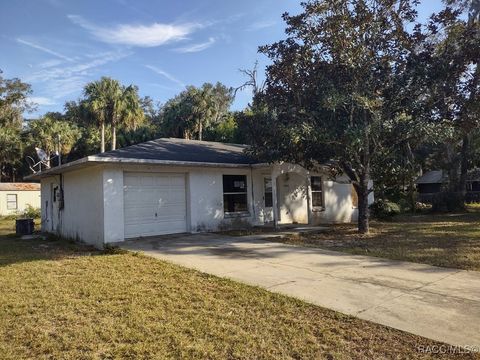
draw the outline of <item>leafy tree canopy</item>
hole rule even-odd
[[[169,101],[162,107],[161,114],[163,125],[167,136],[180,137],[191,139],[196,136],[200,140],[202,140],[204,130],[212,125],[217,124],[224,119],[227,114],[233,100],[233,90],[220,83],[213,85],[209,83],[205,83],[199,88],[193,86],[189,86],[177,96]]]
[[[368,233],[368,196],[372,169],[379,165],[382,159],[389,150],[402,146],[422,131],[423,123],[415,120],[405,108],[396,91],[399,81],[405,73],[410,55],[415,48],[415,37],[406,30],[416,20],[415,1],[377,0],[318,0],[303,3],[304,11],[299,16],[285,15],[287,39],[260,48],[274,63],[267,68],[265,91],[257,96],[256,102],[264,106],[261,117],[265,126],[253,149],[256,154],[269,161],[281,160],[299,163],[310,168],[317,164],[327,163],[347,174],[358,193],[359,201],[359,231]]]

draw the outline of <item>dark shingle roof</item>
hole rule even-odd
[[[434,170],[436,171],[431,171],[427,172],[420,177],[415,181],[415,183],[420,184],[443,183],[447,181],[447,177],[442,170]]]
[[[230,144],[215,142],[191,140],[172,138],[161,138],[155,140],[99,154],[95,157],[104,158],[136,159],[157,160],[187,162],[212,163],[229,164],[251,164],[258,162],[244,153],[247,146],[238,144]]]

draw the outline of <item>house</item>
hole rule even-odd
[[[418,178],[415,182],[417,189],[418,195],[418,199],[420,202],[431,203],[435,194],[441,192],[448,181],[448,176],[444,171],[440,170],[433,171],[429,171],[424,174]]]
[[[40,198],[40,184],[36,183],[0,183],[0,216],[5,216],[18,214],[24,212],[29,205],[35,208],[40,208],[41,203]]]
[[[448,184],[448,174],[441,170],[436,170],[434,171],[430,171],[421,176],[415,181],[417,188],[419,201],[428,203],[432,202],[434,196],[442,191]],[[467,203],[480,202],[480,168],[475,168],[468,171],[467,175],[465,200]]]
[[[468,171],[467,175],[466,186],[466,197],[465,199],[467,203],[480,203],[480,168],[475,168]]]
[[[284,224],[311,224],[354,221],[358,215],[350,182],[343,175],[332,181],[325,171],[311,172],[297,165],[283,163],[269,164],[259,162],[245,154],[245,145],[168,138],[155,140],[91,156],[40,172],[28,178],[41,180],[42,204],[42,227],[44,231],[54,232],[98,246],[126,239],[174,233],[212,231],[247,225]]]

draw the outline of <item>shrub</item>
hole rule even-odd
[[[400,214],[400,209],[399,205],[393,202],[387,200],[379,199],[369,206],[372,216],[378,219],[385,220],[391,219],[394,216]]]
[[[405,198],[401,198],[398,202],[398,206],[399,206],[401,212],[409,212],[412,210],[411,201]]]
[[[35,208],[32,206],[28,204],[25,210],[22,215],[22,217],[27,218],[40,218],[41,216],[41,209],[39,208]]]
[[[419,211],[421,211],[430,210],[432,206],[431,205],[431,204],[420,202],[417,201],[415,204],[415,209]]]

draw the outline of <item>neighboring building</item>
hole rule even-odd
[[[480,168],[474,168],[467,173],[466,192],[466,199],[465,199],[467,203],[480,203]]]
[[[40,208],[41,204],[40,197],[40,184],[36,183],[0,183],[0,216],[13,215],[24,212],[28,205],[29,205],[35,208]]]
[[[427,172],[416,180],[415,182],[417,186],[418,196],[418,200],[421,202],[431,203],[434,196],[443,190],[448,185],[448,175],[443,170],[436,170]],[[468,203],[475,202],[480,202],[480,169],[477,168],[469,170],[467,176],[465,201]]]
[[[42,204],[42,226],[44,231],[54,232],[98,246],[131,238],[173,233],[221,230],[244,225],[262,225],[274,222],[281,224],[297,223],[310,224],[354,221],[357,217],[357,210],[350,182],[343,176],[332,181],[324,171],[312,173],[297,165],[260,163],[244,154],[245,145],[240,145],[178,139],[158,139],[152,141],[88,157],[34,174],[29,178],[41,180]]]
[[[440,170],[436,170],[434,171],[429,171],[424,174],[418,178],[415,182],[417,189],[418,195],[418,199],[420,202],[431,203],[435,194],[441,192],[444,186],[448,181],[448,176],[444,171]]]

